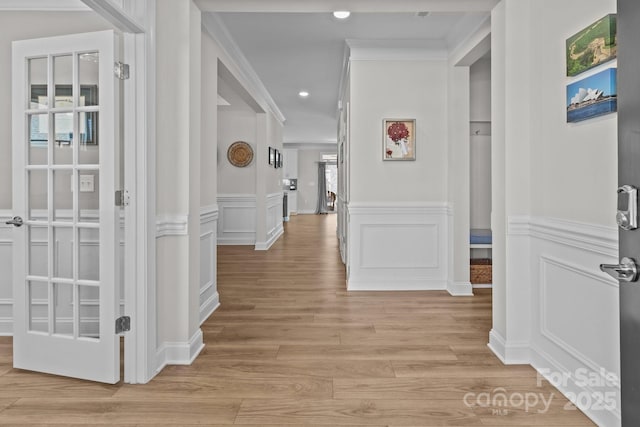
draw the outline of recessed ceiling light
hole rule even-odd
[[[349,17],[350,16],[350,12],[348,11],[334,11],[333,14],[334,17],[338,19],[345,19]]]
[[[300,91],[299,94],[300,97],[305,98],[309,96],[309,92],[307,91]]]

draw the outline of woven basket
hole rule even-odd
[[[492,284],[492,270],[491,259],[471,259],[470,266],[470,279],[472,284]]]

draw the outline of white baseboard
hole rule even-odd
[[[503,363],[508,365],[515,364],[531,364],[531,351],[529,343],[521,342],[509,342],[499,333],[493,329],[490,332],[488,346],[492,351]]]
[[[492,284],[472,284],[473,289],[492,289]]]
[[[576,377],[576,372],[572,372],[565,367],[550,355],[538,349],[531,349],[531,364],[537,372],[539,376],[544,378],[556,387],[561,393],[577,403],[583,413],[599,426],[616,427],[621,426],[621,415],[619,398],[621,394],[619,387],[611,388],[598,387],[606,382],[606,378],[599,378],[600,372],[584,372],[589,381],[585,381],[582,377],[579,384]],[[608,404],[607,398],[615,395],[618,399],[614,410],[606,410],[600,406]],[[598,385],[594,388],[585,383],[594,381]],[[605,399],[601,399],[604,395]]]
[[[191,365],[196,358],[200,353],[204,347],[202,330],[199,328],[188,342],[164,342],[159,348],[156,354],[156,373],[159,373],[166,365]]]
[[[273,244],[284,234],[284,229],[282,225],[283,224],[280,224],[272,235],[267,242],[260,242],[256,243],[255,248],[255,250],[266,250],[270,249]]]
[[[417,291],[440,290],[447,290],[447,282],[442,280],[377,280],[373,279],[367,280],[357,280],[349,279],[347,282],[347,291]]]
[[[449,282],[447,286],[447,291],[453,296],[473,296],[473,288],[470,282]]]
[[[219,293],[215,292],[206,302],[201,305],[200,310],[200,325],[206,321],[220,306],[219,297]]]

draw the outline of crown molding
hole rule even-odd
[[[273,113],[276,118],[282,123],[286,120],[283,114],[260,79],[255,71],[234,40],[223,22],[218,15],[211,13],[203,13],[202,18],[202,25],[204,29],[220,46],[220,47],[236,65],[244,84],[248,85],[253,90],[249,92],[255,97],[257,102]]]
[[[440,40],[369,40],[347,39],[346,41],[350,51],[350,61],[357,60],[385,60],[404,61],[443,60],[448,59],[448,51],[445,42]]]
[[[58,0],[54,1],[48,0],[0,0],[0,11],[31,11],[35,12],[40,11],[67,11],[90,11],[91,9],[79,0]]]
[[[320,13],[324,12],[328,13],[336,10],[336,4],[340,5],[340,10],[348,10],[352,12],[405,12],[414,13],[418,11],[443,12],[490,12],[500,0],[396,0],[392,1],[386,0],[340,0],[339,2],[322,0],[273,0],[269,1],[259,0],[194,0],[203,12],[293,12]]]
[[[85,5],[89,7],[110,23],[123,32],[135,33],[140,34],[145,32],[144,27],[137,22],[123,10],[121,6],[119,6],[110,0],[81,0]]]

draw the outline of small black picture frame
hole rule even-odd
[[[275,163],[275,151],[272,147],[268,147],[268,164],[270,165],[274,165]]]
[[[279,166],[280,158],[281,154],[280,154],[279,150],[275,149],[275,153],[274,168],[276,168],[276,170]]]

